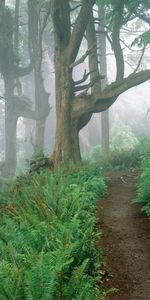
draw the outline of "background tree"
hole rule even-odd
[[[103,90],[106,88],[107,84],[107,60],[106,41],[105,22],[105,8],[103,4],[100,4],[98,8],[98,19],[99,17],[98,38],[99,56],[100,68],[101,74],[105,75],[104,76],[104,79],[101,80],[102,90]],[[108,157],[109,151],[109,110],[107,110],[101,113],[101,144],[102,152],[103,156]]]
[[[1,25],[0,30],[0,71],[3,77],[5,89],[5,168],[4,175],[13,175],[16,168],[16,131],[18,118],[22,116],[26,118],[30,118],[36,120],[41,120],[45,119],[49,112],[48,95],[45,91],[41,73],[42,49],[42,36],[49,14],[49,8],[45,11],[41,13],[44,3],[40,4],[40,13],[39,18],[41,19],[37,21],[36,15],[33,15],[33,8],[37,2],[29,0],[28,13],[28,30],[29,52],[31,61],[27,67],[20,66],[20,60],[18,48],[20,47],[19,40],[19,12],[20,2],[16,0],[15,11],[15,21],[10,10],[6,5],[4,0],[0,4],[0,21]],[[29,98],[22,94],[21,82],[19,80],[20,77],[26,75],[31,72],[34,67],[36,91],[36,101],[35,110],[32,110],[31,104],[32,102]],[[40,147],[42,142],[41,137],[42,133],[38,135],[40,142],[41,140]],[[39,23],[40,22],[41,26],[39,29]]]
[[[76,161],[80,159],[79,141],[78,134],[81,128],[87,124],[94,112],[100,112],[105,110],[112,105],[121,93],[149,79],[150,77],[150,70],[146,70],[131,74],[127,77],[124,77],[124,57],[120,42],[120,32],[122,24],[125,22],[127,12],[123,1],[115,1],[115,5],[111,9],[112,16],[111,19],[113,31],[112,34],[112,41],[113,49],[116,61],[116,78],[114,82],[110,84],[103,90],[101,84],[102,77],[98,69],[97,52],[96,54],[97,42],[95,45],[95,32],[94,19],[92,15],[92,11],[95,0],[82,0],[80,11],[74,23],[73,29],[71,31],[71,13],[69,3],[69,1],[60,0],[52,1],[52,15],[54,28],[55,42],[55,65],[56,87],[56,102],[57,120],[56,139],[54,155],[54,159],[56,163],[63,161],[73,160]],[[73,68],[84,60],[89,55],[90,84],[82,84],[87,78],[87,74],[84,74],[84,78],[75,83],[72,76]],[[92,49],[88,47],[87,52],[83,56],[78,59],[77,56],[86,30],[89,23],[90,23],[90,27],[93,32],[93,36]],[[91,93],[88,92],[91,87]],[[76,93],[82,91],[79,95]]]

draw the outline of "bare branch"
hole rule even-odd
[[[134,69],[133,65],[126,60],[125,59],[125,63],[134,71]]]
[[[115,82],[106,87],[104,91],[96,95],[95,94],[87,95],[83,95],[81,98],[80,95],[76,96],[73,100],[73,107],[72,111],[75,118],[80,118],[83,114],[87,114],[96,112],[100,112],[107,109],[113,104],[120,94],[121,94],[129,89],[138,85],[150,79],[150,70],[144,70],[146,71],[141,71],[135,74],[130,74],[127,78],[121,79],[123,80],[119,82]]]
[[[89,49],[88,49],[84,55],[76,61],[69,66],[70,70],[71,69],[80,64],[84,61],[87,56],[93,52],[94,48],[96,45],[94,45]]]
[[[86,90],[87,91],[92,87],[93,87],[95,83],[99,80],[99,77],[96,78],[92,81],[89,83],[84,85],[76,86],[74,88],[74,92]]]
[[[43,104],[38,110],[32,110],[32,103],[31,99],[24,95],[19,95],[21,96],[15,96],[14,98],[14,102],[16,109],[17,114],[19,117],[21,116],[25,118],[36,120],[42,119],[48,115],[51,109],[48,102]],[[47,97],[49,96],[47,93]]]
[[[116,75],[116,80],[119,81],[124,77],[124,58],[123,53],[120,42],[120,30],[122,25],[122,21],[123,5],[122,1],[118,0],[117,3],[119,5],[119,9],[120,13],[119,15],[114,12],[114,19],[112,33],[112,43],[115,57],[116,61],[117,74]]]
[[[82,6],[82,4],[78,4],[78,5],[70,9],[71,13],[72,12]]]
[[[98,90],[100,93],[101,87],[100,74],[98,65],[98,61],[97,44],[97,39],[95,29],[93,13],[92,8],[91,9],[90,15],[89,22],[86,29],[86,33],[88,48],[90,48],[93,46],[91,45],[96,45],[93,50],[92,54],[89,55],[89,62],[90,78],[91,82],[95,81],[95,85],[92,85],[93,89],[92,87],[91,91],[92,89],[92,93],[97,93]],[[99,78],[99,82],[98,83],[97,78]],[[96,78],[96,82],[95,80]]]
[[[138,62],[137,66],[132,74],[135,74],[138,70],[141,64],[141,62],[143,58],[145,51],[146,47],[144,46],[142,50],[140,58]]]
[[[70,44],[69,46],[68,53],[69,63],[72,64],[75,60],[77,56],[82,40],[88,23],[91,10],[95,2],[95,0],[83,0],[81,10],[80,8],[80,12],[76,20],[72,33],[70,40]]]
[[[74,80],[74,85],[78,85],[86,81],[88,78],[91,72],[86,73],[86,71],[85,69],[83,76],[81,80],[75,81]]]

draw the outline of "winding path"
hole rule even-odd
[[[108,272],[113,274],[112,280],[107,278],[107,285],[119,288],[119,292],[107,298],[110,300],[150,300],[150,219],[146,218],[144,214],[140,211],[140,206],[131,203],[136,194],[136,183],[138,174],[136,172],[132,173],[126,172],[115,172],[108,174],[109,184],[109,188],[107,197],[103,201],[99,203],[98,210],[98,217],[100,221],[100,228],[102,228],[103,235],[101,241],[102,246],[105,250],[106,263]]]

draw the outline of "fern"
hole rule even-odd
[[[101,196],[106,192],[106,187],[105,182],[100,170],[97,168],[84,166],[75,168],[73,165],[67,168],[58,170],[57,172],[49,174],[49,171],[44,171],[31,177],[30,180],[26,179],[19,180],[15,186],[11,186],[0,194],[2,206],[1,216],[0,239],[0,250],[1,254],[0,271],[0,299],[5,299],[14,300],[18,299],[29,300],[60,300],[71,299],[90,300],[103,299],[103,293],[96,287],[100,281],[97,272],[102,264],[102,258],[101,251],[95,248],[95,241],[97,234],[95,227],[95,209],[96,199]]]

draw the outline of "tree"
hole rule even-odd
[[[35,120],[39,120],[39,123],[45,119],[49,112],[48,95],[44,88],[41,72],[42,50],[42,35],[47,22],[48,16],[50,11],[48,6],[46,13],[42,14],[41,27],[39,27],[39,20],[37,20],[36,15],[33,15],[35,5],[37,3],[33,0],[28,0],[29,6],[28,13],[29,17],[28,20],[29,42],[29,51],[31,60],[28,66],[23,68],[19,63],[19,54],[18,50],[19,42],[19,27],[18,23],[19,15],[19,9],[20,1],[16,0],[15,13],[15,23],[10,10],[5,4],[5,0],[0,2],[0,72],[3,76],[5,88],[5,168],[4,175],[13,175],[16,168],[16,130],[18,118],[22,116],[26,118],[30,118]],[[22,94],[21,84],[19,78],[28,74],[32,71],[33,68],[35,72],[36,104],[35,111],[31,107],[31,102],[29,98]],[[17,91],[15,93],[15,86]],[[34,20],[30,16],[34,17]]]
[[[31,38],[31,42],[32,54],[34,58],[33,68],[34,72],[35,92],[35,109],[38,113],[42,109],[40,116],[36,121],[35,144],[35,152],[39,154],[44,154],[44,140],[45,124],[47,116],[49,112],[48,101],[49,95],[46,91],[44,85],[42,73],[42,54],[43,50],[42,43],[43,33],[47,23],[50,12],[50,6],[47,2],[43,1],[39,1],[29,0],[28,3],[28,12],[30,31]],[[41,12],[45,7],[46,13],[43,20],[43,16],[41,16]]]
[[[71,20],[71,12],[69,0],[52,0],[52,16],[54,29],[55,45],[55,67],[56,101],[57,126],[56,133],[56,140],[54,152],[54,159],[56,164],[70,160],[76,161],[80,160],[79,137],[78,135],[81,128],[87,124],[94,112],[101,112],[109,108],[115,101],[121,93],[149,79],[150,77],[150,70],[146,70],[131,74],[126,79],[124,76],[124,60],[123,53],[120,42],[120,30],[125,21],[127,13],[124,1],[117,0],[111,9],[112,13],[111,21],[113,29],[112,32],[112,45],[116,61],[116,81],[111,83],[102,91],[101,81],[104,77],[99,72],[98,68],[97,51],[97,43],[94,22],[93,12],[94,0],[81,0],[81,7],[72,29]],[[77,82],[73,81],[73,68],[84,60],[89,55],[89,65],[90,75],[85,72],[82,79]],[[86,31],[88,48],[86,54],[77,60],[77,56]],[[90,84],[83,84],[88,77],[90,77]],[[91,87],[91,93],[88,92]],[[81,94],[77,94],[80,90]]]

